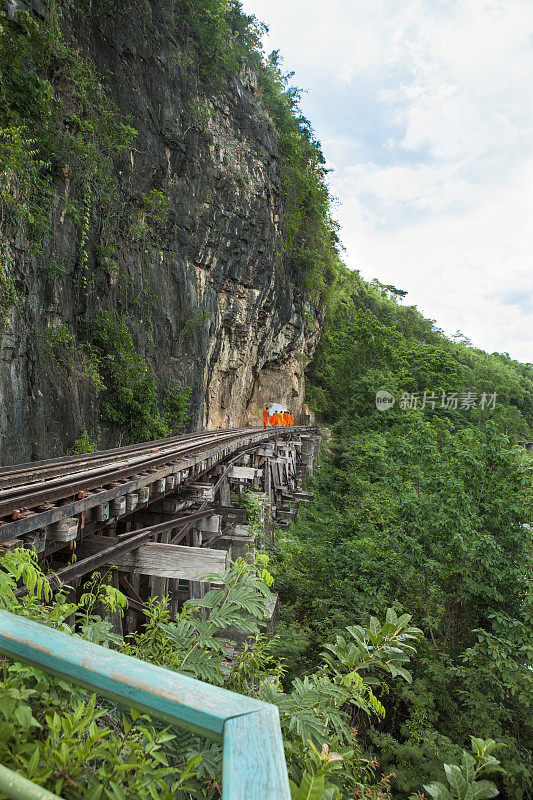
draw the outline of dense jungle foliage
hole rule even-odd
[[[402,305],[398,289],[364,283],[356,273],[346,273],[340,281],[316,358],[308,376],[308,399],[333,432],[321,467],[313,482],[316,498],[291,529],[279,539],[274,572],[283,610],[277,653],[288,660],[288,675],[298,675],[302,668],[313,669],[324,641],[355,620],[365,625],[372,613],[382,614],[391,603],[398,614],[410,613],[424,632],[411,663],[413,683],[383,685],[377,695],[388,711],[383,720],[363,719],[357,729],[364,752],[375,755],[385,772],[392,773],[392,797],[404,800],[419,786],[421,774],[438,777],[441,760],[454,761],[472,733],[504,743],[501,758],[505,773],[497,781],[504,798],[532,797],[533,611],[531,592],[532,541],[531,536],[533,459],[515,442],[532,438],[533,368],[497,354],[490,355],[448,339],[413,308]],[[377,391],[386,389],[396,400],[394,407],[378,410],[375,401]]]
[[[53,596],[32,552],[20,549],[0,556],[0,607],[64,632],[179,672],[277,705],[279,712],[293,800],[333,800],[341,798],[391,798],[389,776],[382,774],[375,759],[362,751],[357,729],[364,718],[384,719],[387,710],[378,698],[392,687],[411,683],[410,664],[422,632],[410,624],[411,616],[386,609],[383,623],[371,616],[368,628],[352,624],[324,646],[313,671],[289,681],[283,662],[272,655],[277,640],[261,631],[272,584],[267,555],[259,555],[252,564],[239,558],[202,600],[188,601],[175,619],[170,618],[168,598],[150,600],[145,607],[145,626],[125,639],[113,631],[108,614],[121,615],[128,600],[99,573],[93,573],[76,603],[65,587]],[[0,761],[68,800],[132,798],[220,798],[222,747],[183,730],[162,725],[148,716],[102,699],[40,670],[2,658],[0,662]],[[445,765],[450,791],[440,781],[425,787],[433,797],[444,799],[465,797],[454,792],[457,785],[467,787],[478,798],[497,796],[496,785],[483,776],[499,771],[499,761],[492,753],[499,746],[494,740],[471,737],[472,753],[462,752],[459,764]],[[238,646],[227,631],[231,625],[248,634],[248,639]],[[28,589],[28,595],[18,602],[13,592],[21,581]]]

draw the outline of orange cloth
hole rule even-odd
[[[293,425],[294,423],[294,418],[292,414],[289,414],[289,425]]]
[[[263,423],[265,427],[268,426],[269,422],[269,417],[268,410],[263,410]]]
[[[275,426],[278,425],[278,415],[275,411],[274,414],[271,415],[270,420],[270,424],[271,426]]]
[[[284,412],[283,415],[283,423],[286,427],[288,424],[288,412]]]

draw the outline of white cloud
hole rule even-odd
[[[533,159],[525,168],[513,175],[495,198],[492,194],[460,217],[450,214],[418,222],[391,232],[386,232],[365,214],[362,206],[350,201],[339,208],[344,237],[349,254],[349,266],[360,268],[365,278],[379,277],[384,283],[392,283],[410,292],[406,301],[416,304],[450,334],[460,329],[473,340],[475,344],[491,351],[507,351],[516,357],[530,362],[533,352],[533,272],[531,268],[531,255],[533,251],[533,205],[522,202],[533,189]]]
[[[469,207],[477,201],[482,191],[479,187],[460,177],[456,166],[418,165],[395,165],[382,167],[374,163],[363,163],[339,169],[332,181],[334,189],[339,196],[346,197],[354,193],[368,198],[367,202],[373,205],[376,201],[384,207],[399,207],[403,210],[441,212],[456,208],[460,205]]]
[[[331,179],[349,265],[360,267],[364,275],[398,285],[409,291],[409,298],[450,333],[459,328],[480,346],[503,351],[527,361],[533,360],[533,280],[531,276],[533,181],[533,94],[529,86],[533,69],[533,3],[529,0],[375,0],[355,4],[352,0],[292,0],[288,3],[245,0],[245,7],[271,25],[269,48],[280,48],[299,85],[309,90],[301,102],[323,143],[326,156],[336,170]]]

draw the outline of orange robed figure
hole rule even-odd
[[[278,416],[277,412],[275,412],[271,415],[270,420],[270,424],[271,426],[275,426],[278,425]]]
[[[267,427],[269,423],[269,417],[268,410],[264,409],[266,410],[263,410],[263,423],[265,427]]]

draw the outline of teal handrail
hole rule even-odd
[[[11,800],[62,800],[57,795],[32,782],[18,773],[0,765],[0,794],[7,796]]]
[[[223,800],[291,800],[278,713],[275,706],[219,688],[128,656],[8,612],[0,611],[0,651],[12,658],[32,665],[78,685],[94,690],[102,695],[223,744]]]

